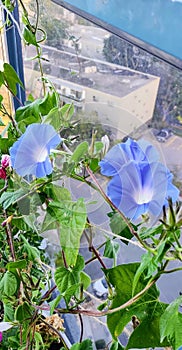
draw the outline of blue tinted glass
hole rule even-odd
[[[181,43],[182,21],[181,22],[182,14],[182,0],[152,0],[148,1],[144,0],[97,0],[93,1],[87,0],[68,0],[66,1],[62,1],[62,3],[73,5],[79,9],[84,11],[109,24],[157,48],[179,59],[182,59],[182,47]],[[59,3],[59,1],[54,1]]]

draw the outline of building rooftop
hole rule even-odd
[[[43,64],[45,70],[49,75],[83,86],[90,87],[96,90],[118,97],[122,97],[145,85],[146,84],[155,79],[155,77],[151,75],[135,71],[131,69],[103,61],[90,59],[86,57],[76,55],[67,51],[63,51],[47,46],[42,46],[43,53],[47,60]],[[27,68],[31,63],[27,60],[26,64]],[[30,56],[33,53],[29,53]]]

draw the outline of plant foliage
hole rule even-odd
[[[178,297],[169,304],[161,301],[160,290],[157,283],[161,276],[182,270],[181,221],[181,203],[175,200],[179,192],[172,182],[172,175],[167,168],[154,159],[156,152],[153,146],[129,139],[107,152],[109,145],[109,138],[100,131],[102,125],[98,124],[99,132],[89,129],[91,124],[73,120],[74,104],[63,103],[53,83],[45,77],[42,63],[45,59],[42,54],[41,43],[46,40],[47,44],[63,48],[63,39],[67,37],[66,25],[44,13],[44,2],[36,1],[36,18],[30,18],[24,2],[19,0],[23,20],[21,26],[23,43],[35,49],[36,70],[40,72],[40,80],[42,84],[42,95],[38,97],[30,96],[25,103],[21,103],[18,109],[10,114],[5,107],[3,93],[0,97],[0,111],[10,119],[6,126],[0,118],[0,126],[4,128],[0,136],[0,326],[0,347],[4,350],[44,350],[48,349],[77,350],[93,350],[95,346],[89,336],[83,316],[92,317],[93,322],[98,318],[105,316],[111,341],[105,345],[105,339],[97,340],[96,346],[114,350],[171,347],[176,350],[182,346],[182,316],[181,311],[182,297]],[[5,87],[18,102],[17,93],[19,87],[24,88],[18,74],[9,63],[4,62],[3,68],[0,72],[0,87]],[[10,15],[14,8],[15,2],[3,0],[1,5],[6,13],[4,26],[12,25]],[[80,323],[80,340],[71,345],[67,339],[74,321],[74,327],[78,329],[78,319]],[[127,252],[132,244],[142,249],[142,257],[134,263]],[[152,212],[159,216],[151,228],[146,218],[152,203]],[[105,54],[108,47],[118,47],[113,38],[105,41]],[[128,264],[120,264],[123,248],[127,255]],[[171,261],[177,263],[174,268],[169,267]],[[123,335],[127,329],[127,340],[123,341]],[[104,291],[96,290],[99,283]],[[154,183],[161,189],[156,193]],[[102,229],[102,219],[107,226]],[[69,321],[64,323],[65,313]],[[105,176],[112,177],[109,183]],[[91,137],[79,138],[83,134]],[[76,46],[76,56],[80,52]],[[59,251],[54,254],[55,246]],[[72,37],[77,45],[78,40]],[[127,207],[126,214],[123,205]]]

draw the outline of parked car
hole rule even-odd
[[[102,350],[106,349],[107,345],[105,340],[104,339],[100,339],[95,341],[95,345],[97,350]]]
[[[168,129],[161,129],[156,135],[157,140],[160,142],[165,142],[168,138],[172,136],[173,134],[172,130]]]
[[[107,299],[108,295],[108,288],[107,283],[104,277],[101,278],[97,280],[93,283],[93,291],[96,297],[103,299]]]

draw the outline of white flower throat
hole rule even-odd
[[[150,187],[144,187],[142,188],[138,191],[135,193],[135,199],[137,204],[143,204],[148,203],[152,200],[153,194],[153,189]]]
[[[41,147],[41,146],[35,150],[35,155],[34,153],[35,159],[35,161],[38,162],[44,162],[46,159],[48,155],[48,152],[46,147]]]

